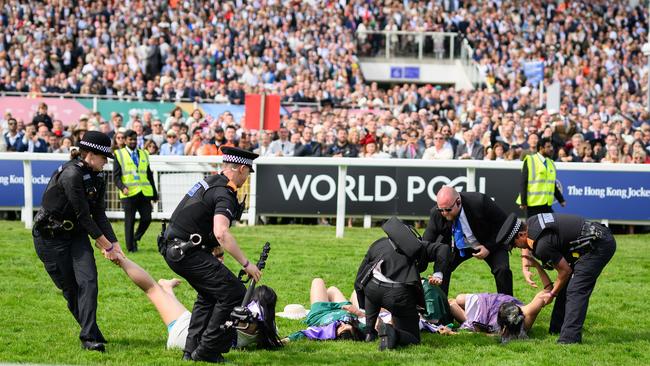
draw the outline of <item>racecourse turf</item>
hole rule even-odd
[[[278,351],[232,351],[225,357],[233,365],[299,365],[322,364],[361,365],[479,365],[650,365],[650,332],[649,305],[650,284],[649,235],[617,236],[618,250],[602,274],[592,297],[581,345],[561,346],[555,343],[557,337],[546,334],[552,307],[544,308],[530,333],[531,339],[500,345],[495,337],[466,333],[450,336],[423,334],[423,344],[396,351],[378,352],[376,343],[368,344],[345,341],[328,342],[297,341]],[[35,254],[30,233],[20,222],[0,221],[0,362],[63,364],[150,365],[176,365],[180,363],[181,351],[165,349],[167,330],[151,303],[121,270],[96,252],[100,283],[98,324],[109,341],[106,353],[81,351],[77,337],[79,329],[66,307],[65,302]],[[323,277],[328,285],[338,286],[346,294],[351,293],[356,269],[370,243],[383,234],[379,229],[346,228],[345,239],[335,239],[335,228],[330,226],[257,226],[233,228],[234,234],[250,259],[256,259],[264,241],[271,241],[272,248],[262,282],[274,288],[279,296],[277,312],[289,303],[300,303],[309,308],[309,288],[312,277]],[[450,293],[473,292],[493,292],[495,288],[488,266],[477,260],[469,260],[455,272]],[[129,256],[157,278],[175,277],[156,250],[155,238],[160,224],[154,223],[140,245],[140,252]],[[516,250],[511,257],[516,296],[527,303],[537,291],[524,283]],[[303,328],[301,321],[277,318],[281,336]],[[184,282],[177,290],[178,298],[190,309],[196,292]],[[123,232],[122,222],[116,222],[113,226],[122,238]],[[228,266],[238,271],[239,267],[226,254]]]

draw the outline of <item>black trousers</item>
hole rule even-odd
[[[246,291],[245,287],[231,271],[211,254],[202,250],[194,250],[177,262],[171,261],[165,255],[165,260],[173,271],[187,280],[198,293],[196,301],[193,308],[186,342],[185,351],[191,353],[195,351],[203,359],[213,358],[215,354],[228,353],[236,337],[235,329],[225,330],[220,328],[226,321],[230,319],[230,315],[235,306],[241,305]]]
[[[91,244],[86,233],[77,233],[66,237],[44,238],[40,236],[34,236],[34,245],[37,254],[54,283],[62,292],[69,310],[81,327],[79,338],[83,341],[92,341],[106,343],[105,339],[97,325],[96,319],[98,288],[97,271]]]
[[[367,332],[375,332],[374,328],[379,312],[382,307],[390,311],[392,316],[392,324],[398,336],[397,344],[401,346],[420,343],[419,316],[416,306],[417,304],[417,291],[415,286],[394,287],[394,288],[387,287],[377,284],[375,278],[368,282],[364,289]]]
[[[604,268],[614,255],[616,248],[616,241],[610,234],[604,238],[594,242],[594,249],[577,260],[573,267],[573,273],[568,283],[559,293],[554,303],[549,330],[552,333],[561,333],[558,342],[573,343],[582,342],[582,330],[586,316],[590,297],[596,284],[597,279]]]
[[[151,204],[151,197],[145,197],[141,192],[136,195],[122,199],[122,203],[125,214],[125,240],[128,251],[138,250],[136,242],[143,237],[151,222],[152,205]],[[140,213],[140,221],[137,230],[134,234],[136,212]]]
[[[528,206],[526,210],[527,219],[528,218],[532,216],[543,213],[552,213],[554,212],[551,205],[543,205],[541,206]]]
[[[499,248],[490,252],[490,254],[483,260],[488,264],[495,279],[497,292],[502,294],[513,295],[513,276],[509,266],[509,255],[505,248]],[[451,252],[451,259],[449,265],[449,269],[448,273],[443,273],[443,281],[440,287],[444,292],[446,294],[448,294],[452,273],[460,264],[469,259],[474,259],[470,251],[465,251],[465,257],[460,256],[460,251],[454,248]]]

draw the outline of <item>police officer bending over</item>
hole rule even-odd
[[[546,213],[531,216],[526,223],[520,222],[513,213],[505,221],[498,235],[497,241],[506,243],[510,248],[514,246],[523,249],[530,249],[534,257],[540,260],[545,267],[553,267],[559,272],[554,284],[548,286],[545,301],[547,305],[555,299],[550,325],[549,332],[560,335],[557,343],[578,343],[582,341],[582,330],[586,315],[589,299],[594,288],[598,277],[615,252],[616,242],[609,229],[601,224],[587,221],[580,216],[565,214]]]
[[[107,161],[107,157],[113,158],[110,138],[104,134],[96,131],[88,131],[79,144],[80,149],[71,152],[71,160],[62,165],[53,175],[43,195],[42,207],[36,215],[33,231],[34,244],[37,254],[56,286],[61,290],[71,312],[81,327],[79,338],[84,349],[104,352],[106,340],[99,329],[96,320],[98,288],[96,266],[88,235],[92,237],[107,259],[113,260],[123,255],[113,230],[105,214],[105,182],[100,173]]]
[[[370,247],[358,270],[355,286],[360,307],[366,310],[366,341],[370,342],[380,337],[379,349],[384,350],[412,344],[420,344],[420,339],[418,305],[424,307],[424,294],[419,274],[426,270],[429,262],[435,261],[435,272],[443,271],[437,266],[446,266],[448,251],[446,244],[422,242],[420,238],[397,218],[392,217],[382,227],[388,236],[375,241]],[[377,321],[379,312],[382,306],[392,313],[392,326],[379,321],[379,333],[375,331],[374,326]]]
[[[196,183],[185,196],[173,213],[168,227],[160,243],[160,250],[171,269],[187,280],[198,293],[192,312],[183,359],[188,360],[215,362],[224,362],[222,354],[228,352],[236,335],[234,328],[225,330],[221,327],[229,318],[234,307],[240,305],[245,295],[245,287],[231,271],[211,254],[213,248],[220,245],[242,265],[246,273],[258,282],[261,274],[257,266],[249,261],[239,247],[229,228],[234,221],[240,219],[244,204],[237,201],[237,189],[243,185],[252,170],[253,161],[258,155],[241,149],[230,147],[223,147],[223,169],[221,174],[210,176]]]

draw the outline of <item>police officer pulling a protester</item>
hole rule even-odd
[[[98,287],[97,270],[88,234],[95,240],[95,244],[102,252],[107,259],[114,260],[123,255],[119,244],[105,213],[105,182],[101,172],[108,158],[112,158],[110,137],[100,132],[88,131],[79,144],[79,150],[72,150],[71,159],[54,172],[44,193],[41,208],[36,215],[33,231],[35,249],[46,270],[67,301],[68,308],[82,328],[79,335],[83,349],[104,352],[106,341],[96,322]]]
[[[567,214],[545,213],[530,217],[526,222],[520,222],[513,213],[505,221],[497,237],[497,241],[505,243],[510,249],[514,247],[530,250],[535,258],[539,259],[546,268],[554,268],[558,273],[556,281],[548,289],[544,300],[547,305],[555,299],[549,330],[551,334],[560,334],[558,343],[578,343],[582,341],[582,329],[586,316],[589,300],[599,275],[615,253],[616,242],[609,229],[598,223],[586,221],[583,217]]]
[[[234,307],[240,305],[245,295],[245,287],[232,272],[215,257],[211,253],[216,246],[220,245],[241,264],[245,272],[256,281],[260,280],[261,273],[257,266],[249,261],[239,247],[229,228],[242,214],[244,203],[237,200],[237,189],[241,188],[252,170],[253,161],[258,155],[238,148],[230,147],[222,147],[223,161],[221,174],[210,176],[198,182],[189,190],[173,213],[169,225],[159,240],[159,250],[172,270],[187,280],[198,293],[192,312],[183,359],[188,360],[215,362],[224,362],[222,354],[228,352],[236,335],[233,328],[224,329],[223,325],[228,320]]]
[[[437,242],[423,242],[417,234],[394,216],[381,226],[387,236],[376,241],[371,245],[358,270],[354,286],[360,307],[366,310],[366,342],[374,341],[379,335],[380,340],[379,349],[383,350],[420,343],[420,335],[418,305],[424,308],[424,292],[419,274],[427,269],[429,262],[435,262],[434,272],[443,272],[448,256],[448,246]],[[392,316],[392,325],[386,324],[379,320],[379,332],[374,330],[381,307],[390,311]]]

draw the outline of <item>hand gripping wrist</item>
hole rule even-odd
[[[249,260],[247,259],[246,261],[242,266],[244,269],[248,267],[250,264]]]
[[[112,242],[111,245],[107,250],[106,248],[104,249],[106,252],[110,252],[114,249],[114,245]]]

